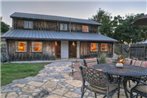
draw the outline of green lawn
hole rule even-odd
[[[34,76],[35,75],[42,69],[43,69],[44,65],[47,65],[44,63],[28,63],[20,64],[16,63],[18,64],[14,63],[10,63],[6,64],[1,64],[1,85],[5,85],[11,83],[13,80],[23,78],[30,76]]]

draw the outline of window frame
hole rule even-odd
[[[16,47],[16,52],[23,53],[27,52],[27,41],[16,41],[16,45],[15,43]],[[22,43],[21,42],[25,43],[25,51],[18,51],[18,43]]]
[[[23,25],[24,29],[33,29],[33,21],[28,20],[24,20],[24,27]]]
[[[89,32],[89,26],[87,25],[82,25],[82,32]],[[85,31],[85,29],[86,29],[86,30]]]
[[[110,44],[106,43],[101,43],[100,46],[100,51],[103,52],[109,52],[109,46],[108,45]],[[102,49],[105,48],[104,50]]]
[[[31,52],[35,53],[33,52],[38,53],[44,52],[43,51],[43,42],[37,41],[35,41],[31,43]],[[37,42],[41,43],[41,51],[34,51],[34,47],[33,44],[35,43],[39,43]]]
[[[60,23],[59,27],[60,31],[69,31],[68,30],[68,24],[66,23]],[[66,30],[65,29],[65,24],[66,26]],[[61,28],[62,25],[62,30]]]
[[[90,52],[94,53],[97,52],[98,52],[98,43],[93,42],[91,43],[90,44]],[[91,48],[92,44],[96,44],[96,51],[91,51]]]

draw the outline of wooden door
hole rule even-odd
[[[61,42],[59,41],[55,41],[55,52],[56,58],[61,58]]]
[[[69,44],[69,58],[76,58],[77,56],[77,45],[76,41],[70,41]]]

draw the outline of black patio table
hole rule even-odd
[[[105,73],[109,74],[110,75],[116,75],[122,78],[118,78],[121,79],[123,78],[123,85],[125,92],[126,98],[129,98],[127,93],[128,91],[127,87],[127,83],[128,79],[133,78],[139,78],[145,76],[147,76],[147,68],[142,68],[144,67],[130,65],[124,64],[122,68],[116,67],[115,64],[99,64],[92,66],[96,69],[100,69]],[[120,81],[118,85],[119,85],[120,88]]]

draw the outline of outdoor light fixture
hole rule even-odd
[[[75,46],[75,42],[73,41],[72,45]]]
[[[57,41],[55,41],[55,46],[57,46]]]
[[[123,56],[121,54],[118,58],[116,65],[116,67],[123,67],[123,65],[125,62],[125,60]]]

